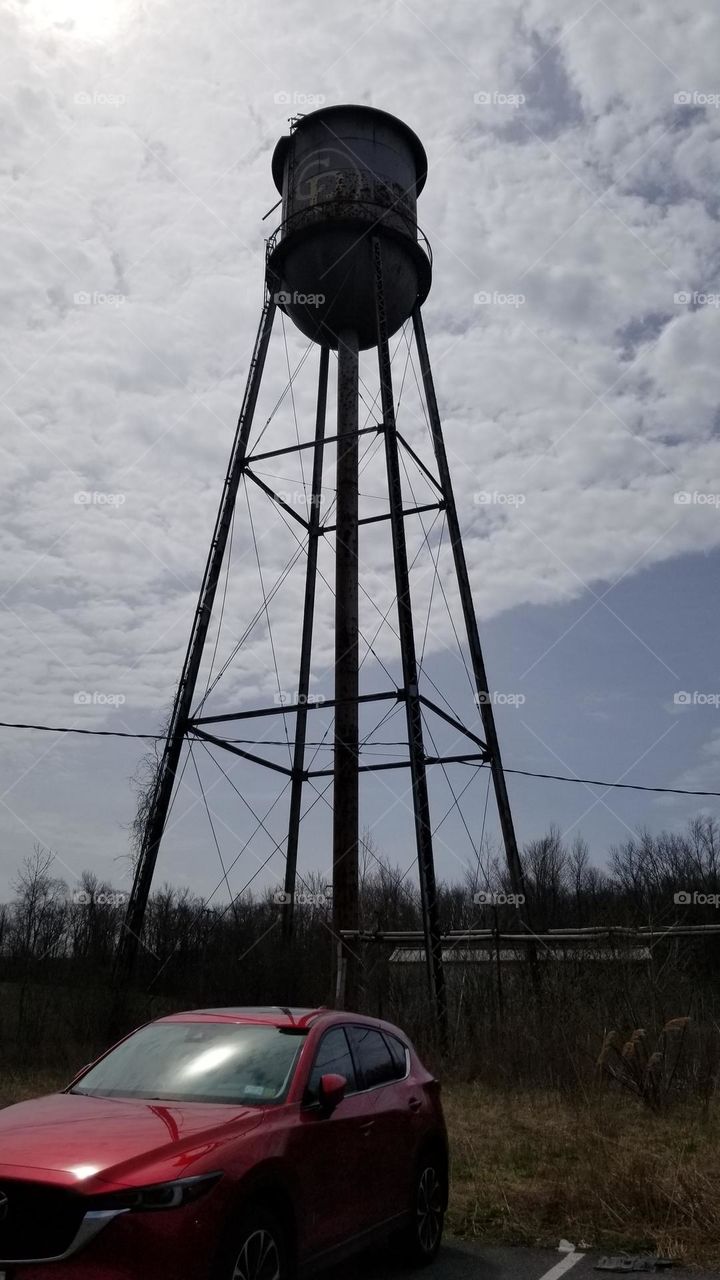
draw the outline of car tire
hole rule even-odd
[[[215,1273],[217,1280],[291,1280],[292,1274],[288,1237],[284,1226],[270,1211],[260,1205],[243,1211],[230,1232]]]
[[[418,1164],[413,1184],[412,1217],[399,1242],[404,1261],[413,1266],[421,1266],[431,1263],[436,1257],[440,1247],[443,1232],[446,1200],[446,1183],[444,1171],[434,1155],[426,1155]]]

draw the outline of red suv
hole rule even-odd
[[[0,1280],[202,1280],[279,1280],[340,1259],[379,1238],[394,1235],[414,1263],[430,1262],[439,1249],[447,1200],[448,1150],[438,1082],[422,1065],[405,1034],[390,1024],[359,1015],[323,1010],[237,1008],[178,1013],[143,1026],[83,1071],[64,1092],[0,1110]]]

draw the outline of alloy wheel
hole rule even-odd
[[[231,1280],[281,1280],[281,1266],[279,1249],[275,1239],[271,1232],[263,1227],[248,1234],[237,1258]]]
[[[417,1209],[417,1228],[419,1244],[424,1253],[431,1254],[437,1246],[442,1230],[443,1218],[443,1200],[441,1183],[434,1168],[430,1165],[422,1172],[418,1186]]]

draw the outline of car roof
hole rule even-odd
[[[309,1027],[318,1017],[327,1012],[324,1008],[309,1008],[270,1006],[229,1006],[225,1007],[198,1009],[174,1013],[157,1020],[164,1022],[170,1021],[205,1020],[223,1022],[266,1024],[278,1026],[296,1026]]]
[[[232,1006],[191,1010],[172,1013],[156,1020],[160,1022],[186,1021],[198,1021],[229,1022],[239,1024],[262,1024],[280,1027],[295,1027],[309,1030],[319,1019],[325,1023],[353,1021],[383,1029],[406,1038],[400,1029],[382,1020],[365,1015],[327,1008],[323,1006],[312,1008],[269,1006]]]

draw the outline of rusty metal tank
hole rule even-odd
[[[282,197],[282,223],[268,243],[268,281],[278,304],[306,336],[321,344],[336,348],[338,333],[350,329],[356,331],[360,349],[376,345],[373,237],[381,242],[385,302],[389,334],[398,330],[429,291],[432,273],[430,250],[417,227],[416,202],[426,178],[427,160],[423,146],[414,132],[399,119],[381,110],[363,106],[327,106],[294,121],[290,134],[279,139],[272,160],[273,177]]]

